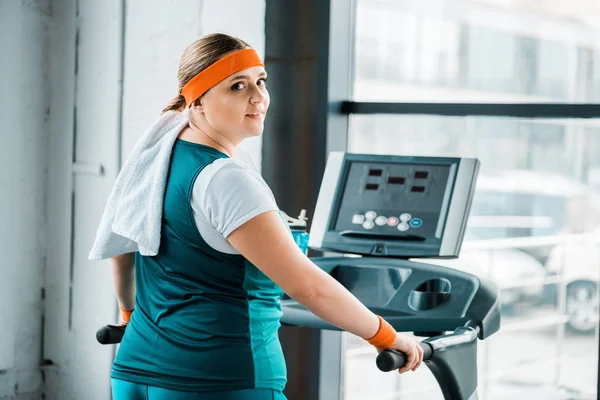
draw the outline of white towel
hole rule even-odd
[[[188,109],[183,112],[169,111],[161,116],[143,135],[127,159],[116,180],[107,202],[96,236],[95,241],[88,259],[100,260],[127,253],[139,251],[141,255],[155,256],[159,251],[164,194],[172,150],[174,144],[179,134],[188,124]]]

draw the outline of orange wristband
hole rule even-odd
[[[120,311],[121,325],[125,325],[130,322],[131,315],[134,310],[126,310],[119,306]]]
[[[397,334],[394,328],[386,321],[380,316],[378,316],[380,323],[379,328],[377,332],[372,338],[366,339],[368,342],[379,350],[384,350],[392,347],[396,339]]]

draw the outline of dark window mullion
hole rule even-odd
[[[522,118],[556,118],[560,119],[569,118],[600,118],[600,104],[544,103],[424,103],[397,103],[375,102],[360,102],[346,101],[341,103],[340,113],[345,114],[398,114],[402,115],[413,114],[419,114],[449,116],[494,116]]]

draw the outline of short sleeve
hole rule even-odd
[[[236,229],[254,217],[268,211],[277,211],[278,208],[271,190],[261,176],[242,162],[234,160],[229,160],[214,167],[215,170],[207,182],[195,184],[193,197],[200,199],[198,204],[199,210],[210,224],[225,238]]]

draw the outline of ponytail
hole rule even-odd
[[[181,112],[185,110],[186,106],[186,101],[184,96],[180,94],[172,100],[163,110],[162,112],[163,114],[169,111],[176,111]]]

